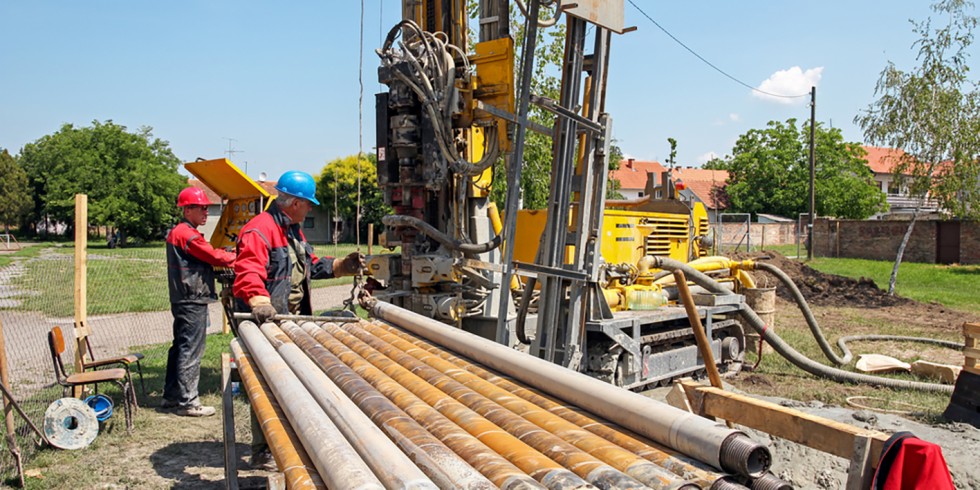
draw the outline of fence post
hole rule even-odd
[[[91,332],[87,324],[87,206],[87,194],[75,194],[75,231],[74,254],[74,332],[76,343],[74,366],[76,374],[84,371],[83,363],[86,350],[85,339]],[[83,386],[78,385],[73,388],[73,396],[81,397],[83,393]]]

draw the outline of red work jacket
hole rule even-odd
[[[218,249],[214,249],[201,233],[186,220],[183,220],[171,230],[167,236],[168,287],[171,303],[209,303],[216,300],[213,266],[230,267],[235,263],[235,254]]]

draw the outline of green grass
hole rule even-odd
[[[87,291],[88,315],[96,315],[129,312],[164,311],[169,309],[165,247],[161,242],[134,247],[109,249],[103,244],[90,245],[88,249]],[[0,267],[19,260],[25,268],[25,273],[12,279],[12,285],[25,293],[15,297],[23,303],[16,309],[41,312],[50,317],[70,317],[74,311],[74,271],[73,248],[71,244],[46,243],[27,247],[17,252],[1,257]],[[357,249],[356,244],[314,245],[317,256],[343,257]],[[314,288],[351,284],[351,277],[312,281]],[[366,252],[366,245],[362,245],[361,250]]]
[[[945,265],[903,262],[899,269],[896,286],[896,294],[921,302],[935,302],[950,308],[965,311],[980,312],[980,304],[977,300],[977,287],[980,283],[980,265]],[[823,272],[854,278],[866,277],[872,279],[882,289],[887,289],[893,262],[840,258],[817,258],[807,263],[813,268]]]
[[[135,446],[158,447],[163,451],[178,441],[199,441],[216,437],[220,439],[220,434],[208,434],[204,437],[192,428],[188,428],[186,419],[157,413],[154,407],[159,404],[164,384],[169,343],[134,348],[144,354],[143,368],[148,396],[144,396],[139,388],[139,381],[133,373],[141,409],[135,420],[132,434],[127,436],[121,397],[118,389],[110,387],[105,391],[115,402],[114,414],[89,448],[77,451],[40,450],[29,459],[25,469],[39,470],[44,478],[26,478],[26,489],[65,488],[96,488],[108,482],[116,482],[132,488],[145,488],[148,484],[145,475],[127,474],[127,464],[120,464],[120,458]],[[208,335],[201,365],[201,377],[199,387],[203,404],[215,406],[220,405],[221,352],[229,352],[229,344],[233,335]],[[248,426],[247,412],[243,410],[244,417],[240,416],[236,406],[236,425]],[[60,396],[60,389],[43,393],[52,401]],[[16,482],[8,473],[6,484],[12,485]],[[244,406],[244,402],[240,397],[235,404]],[[0,488],[5,483],[0,479]],[[159,483],[148,486],[158,487]]]

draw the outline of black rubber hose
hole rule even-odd
[[[413,228],[417,230],[451,250],[457,250],[464,253],[471,253],[475,254],[484,253],[494,249],[500,246],[502,239],[500,235],[495,236],[492,240],[481,244],[473,244],[465,243],[454,239],[422,220],[414,217],[401,215],[390,215],[382,218],[382,223],[387,226],[401,226]]]
[[[783,271],[771,264],[764,262],[755,262],[755,269],[764,271],[773,275],[790,291],[793,298],[802,313],[811,332],[825,355],[829,360],[837,365],[847,365],[853,360],[853,354],[845,343],[853,341],[891,341],[912,342],[930,344],[953,349],[960,350],[963,346],[954,342],[922,337],[883,335],[866,335],[848,336],[838,339],[837,344],[843,354],[842,358],[838,357],[823,334],[807,302],[793,280]]]
[[[859,383],[899,389],[911,389],[934,392],[951,393],[954,386],[886,378],[851,372],[821,364],[808,358],[794,349],[770,329],[766,328],[765,323],[752,309],[746,306],[739,312],[747,324],[757,332],[782,356],[801,369],[816,376],[842,382]],[[655,257],[654,267],[670,270],[682,270],[690,280],[709,291],[718,294],[731,294],[723,286],[706,275],[682,262],[663,257]]]
[[[536,277],[529,277],[525,285],[518,308],[515,328],[515,332],[518,339],[522,344],[529,345],[530,341],[525,330],[526,318],[536,283]]]

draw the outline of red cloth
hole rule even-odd
[[[954,486],[940,447],[934,444],[909,435],[902,436],[886,447],[872,487],[876,489],[891,490],[955,490]]]

